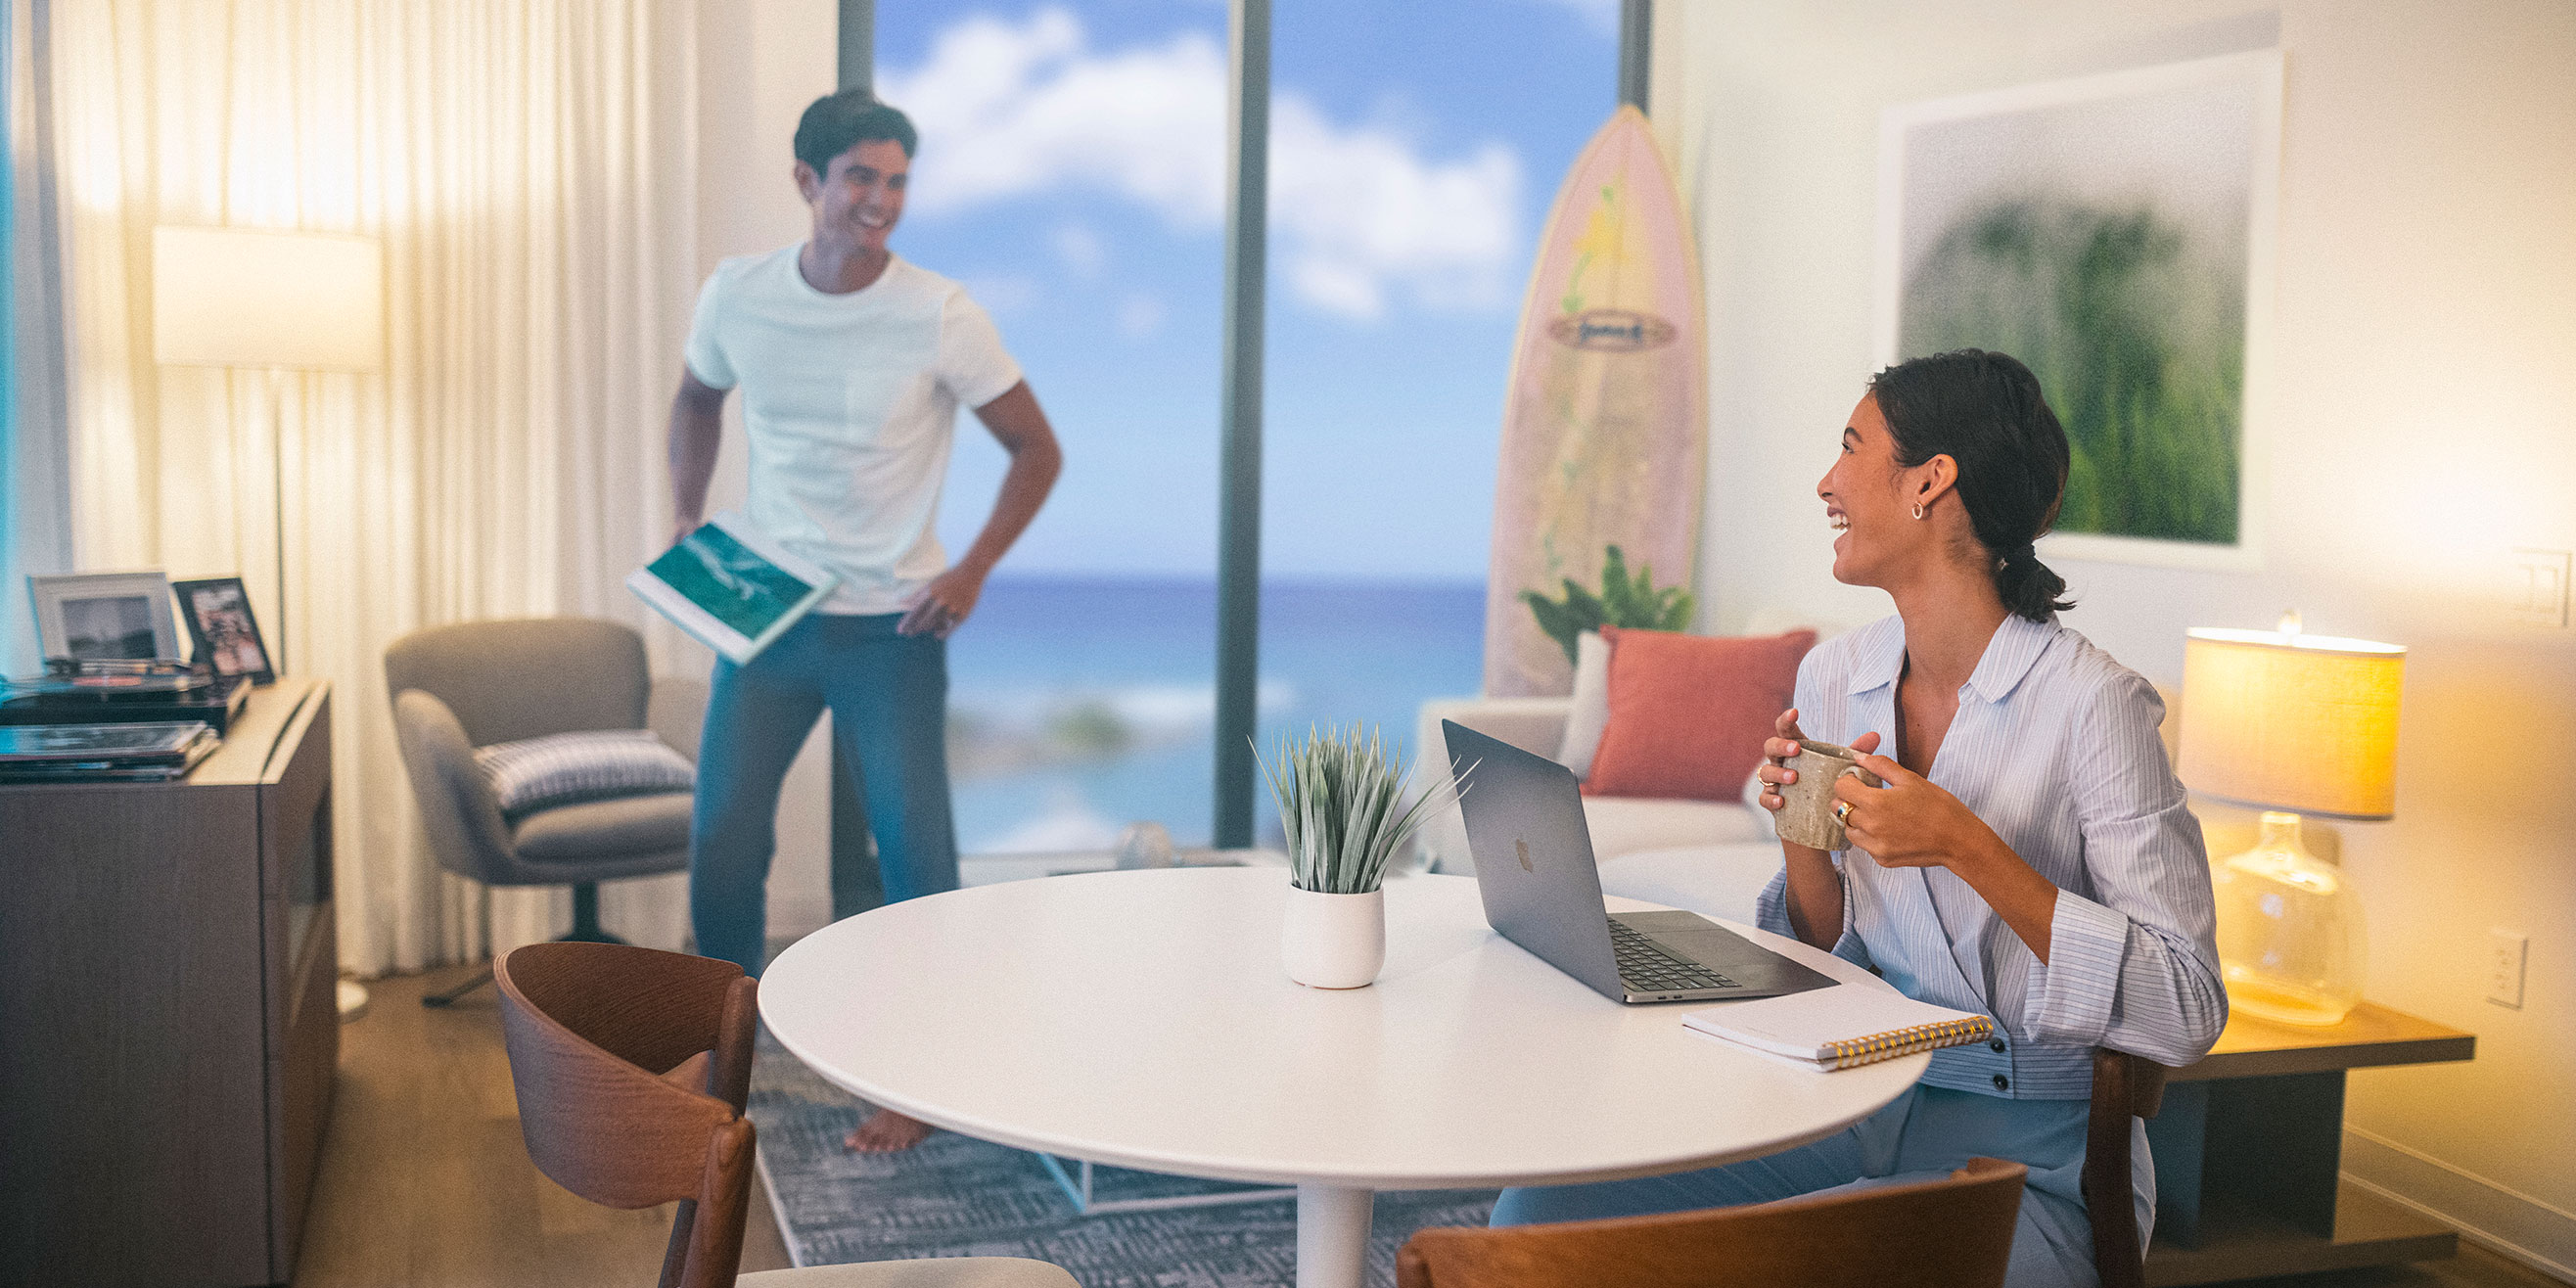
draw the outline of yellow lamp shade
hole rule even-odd
[[[154,358],[163,364],[367,372],[383,365],[383,274],[381,249],[375,240],[360,237],[236,228],[160,227],[153,231]]]
[[[2268,809],[2367,820],[2393,817],[2395,754],[2404,647],[2352,639],[2254,631],[2195,629],[2186,634],[2180,776],[2192,789],[2221,799]]]

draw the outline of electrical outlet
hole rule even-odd
[[[2518,932],[2491,928],[2488,949],[2488,1000],[2493,1003],[2518,1010],[2523,1004],[2525,966],[2528,944],[2528,937]]]
[[[2566,627],[2570,620],[2571,575],[2576,575],[2576,556],[2567,551],[2523,548],[2515,549],[2511,590],[2514,602],[2513,615],[2518,621],[2541,626]]]

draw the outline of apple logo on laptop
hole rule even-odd
[[[1524,870],[1534,874],[1534,869],[1530,857],[1529,849],[1524,838],[1516,838],[1515,846],[1519,863]]]

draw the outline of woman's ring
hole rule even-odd
[[[1853,804],[1848,801],[1838,801],[1832,812],[1837,822],[1847,825],[1849,817],[1853,810]]]

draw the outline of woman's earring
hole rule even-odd
[[[1925,511],[1924,507],[1921,503],[1917,503],[1912,506],[1912,517],[1918,520],[1925,519]]]

